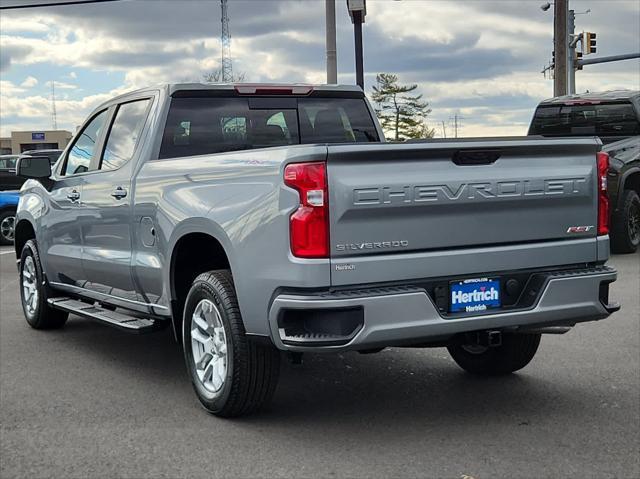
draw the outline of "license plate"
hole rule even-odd
[[[497,278],[475,278],[451,282],[449,290],[450,291],[449,302],[451,313],[464,312],[480,312],[501,307],[501,295],[500,280]]]

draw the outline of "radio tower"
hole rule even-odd
[[[51,80],[51,110],[52,120],[53,130],[57,130],[57,114],[56,110],[55,89],[55,82]]]
[[[228,83],[233,81],[232,61],[231,57],[230,46],[231,41],[229,27],[228,7],[227,0],[220,0],[221,8],[221,24],[222,22],[221,39],[222,52],[221,59],[221,76],[222,82]]]

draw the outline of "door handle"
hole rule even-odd
[[[67,194],[67,198],[71,201],[74,202],[79,200],[80,198],[80,193],[76,190],[75,189],[73,190]]]
[[[123,187],[119,186],[112,191],[111,196],[117,199],[121,199],[127,196],[127,192]]]

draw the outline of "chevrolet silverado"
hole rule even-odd
[[[88,118],[52,170],[47,158],[20,158],[17,173],[30,179],[23,184],[16,220],[15,239],[24,314],[29,325],[36,329],[61,328],[70,313],[139,334],[170,325],[183,348],[186,366],[198,398],[207,410],[222,417],[250,413],[268,402],[276,387],[282,350],[294,357],[305,352],[379,351],[388,346],[445,347],[464,370],[479,375],[509,374],[526,366],[536,354],[542,333],[564,333],[577,323],[604,319],[620,307],[609,301],[608,292],[617,272],[605,264],[609,254],[607,183],[608,158],[597,138],[561,138],[523,137],[387,143],[371,107],[360,88],[344,86],[171,84],[126,94],[100,105]]]

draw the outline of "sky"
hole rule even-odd
[[[11,131],[52,129],[51,85],[54,81],[58,128],[74,132],[93,107],[119,93],[164,82],[201,81],[202,75],[220,68],[220,8],[218,0],[126,0],[110,3],[0,11],[0,135],[7,136]],[[368,94],[378,72],[396,73],[401,83],[416,84],[433,111],[426,121],[441,136],[453,136],[454,116],[458,116],[459,136],[525,135],[536,103],[551,96],[554,82],[540,72],[549,63],[553,44],[553,10],[541,11],[542,0],[368,0],[366,22],[363,28],[365,85]],[[324,0],[228,0],[234,73],[243,73],[249,82],[299,82],[322,83],[326,80]],[[580,13],[590,9],[590,13],[578,15],[576,31],[597,31],[597,56],[640,52],[640,0],[572,0],[569,7]],[[590,66],[577,73],[577,92],[625,88],[640,89],[640,59]],[[353,29],[344,0],[337,0],[338,83],[355,84]],[[2,6],[43,2],[44,0],[0,0]]]

